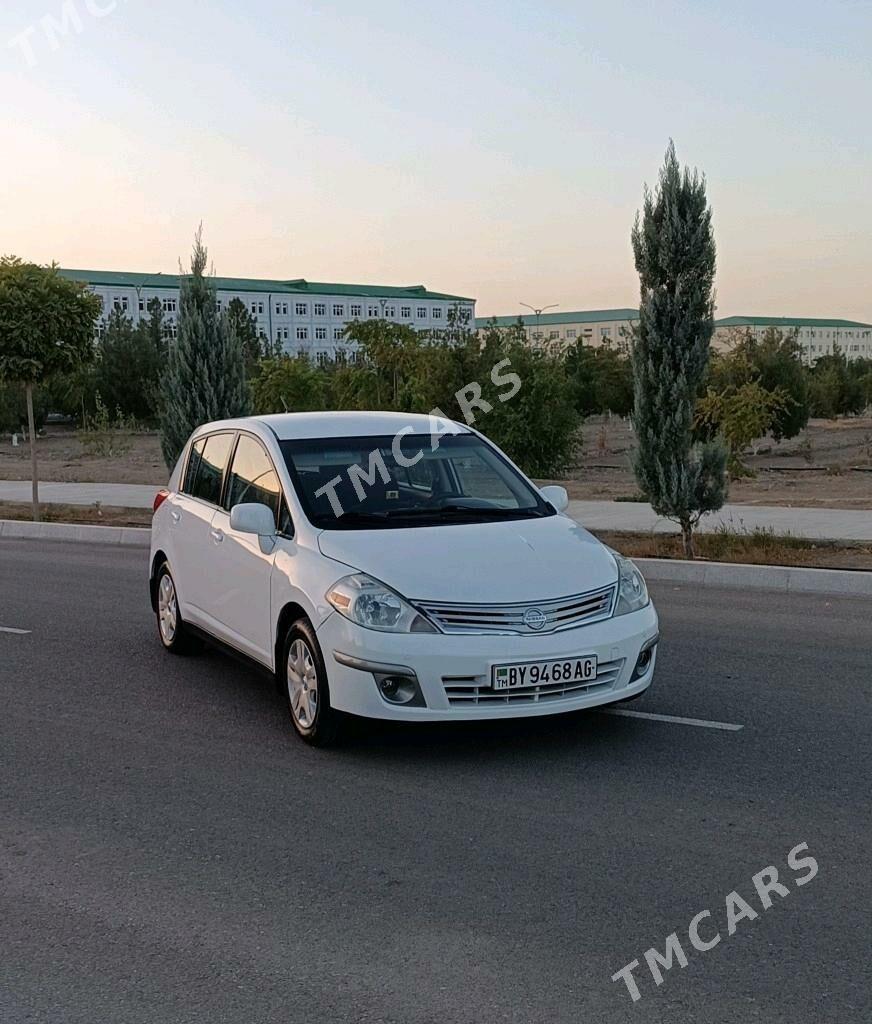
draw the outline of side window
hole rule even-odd
[[[280,523],[280,507],[282,503],[281,487],[272,463],[262,445],[252,437],[242,434],[239,439],[232,463],[225,506],[228,511],[239,503],[254,502],[265,504],[272,509],[276,522]]]
[[[183,484],[181,489],[183,493],[191,494],[194,482],[196,479],[202,457],[205,444],[207,438],[199,438],[192,446],[189,456],[184,479]]]
[[[196,473],[191,482],[188,493],[209,503],[217,505],[220,501],[222,480],[232,446],[233,434],[227,433],[219,433],[206,436],[201,454],[197,461]]]

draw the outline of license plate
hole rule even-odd
[[[544,684],[571,683],[594,681],[597,675],[597,656],[586,656],[579,658],[497,665],[491,667],[491,685],[493,690],[509,690]]]

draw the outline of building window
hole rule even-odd
[[[169,340],[175,340],[177,337],[177,325],[173,322],[163,324],[163,338]]]
[[[427,319],[427,307],[417,307],[416,315],[418,319]]]
[[[308,304],[304,302],[297,302],[295,305],[295,314],[298,316],[304,316],[308,315]]]
[[[113,303],[115,311],[124,312],[128,312],[128,298],[125,296],[120,297],[116,296]]]
[[[139,298],[138,303],[138,308],[140,313],[145,312],[146,305],[144,299]]]
[[[611,335],[611,327],[600,327],[600,334],[601,338],[609,338]]]
[[[299,341],[307,341],[309,337],[308,327],[296,327],[296,339]]]
[[[395,305],[387,305],[385,308],[385,316],[392,319],[396,317],[396,309]]]
[[[340,327],[335,327],[333,330],[333,337],[334,341],[339,341],[343,340],[344,336],[344,328]]]
[[[567,339],[574,339],[577,337],[577,333],[576,329],[567,329],[566,335]]]
[[[174,298],[163,298],[161,304],[163,313],[175,313],[177,310],[177,300]]]
[[[412,312],[410,306],[401,306],[400,313],[401,317],[405,319],[410,319]]]
[[[334,318],[335,317],[343,318],[345,314],[345,309],[344,304],[333,304],[332,310]]]
[[[285,316],[288,315],[288,302],[280,302],[276,304],[275,311],[277,315],[281,315]]]
[[[326,303],[314,303],[314,316],[326,316]]]
[[[348,361],[352,364],[356,364],[359,360],[359,355],[358,350],[354,349],[349,351],[348,356]]]
[[[432,307],[432,315],[433,319],[442,319],[442,315],[443,311],[441,307]]]
[[[329,361],[329,357],[327,352],[323,351],[319,351],[316,357],[318,365],[323,366]]]
[[[350,307],[350,314],[352,318],[354,318],[362,316],[363,308],[361,304],[352,304]]]
[[[549,331],[549,340],[555,340],[559,339],[559,331],[555,330]]]
[[[379,306],[371,304],[368,307],[368,317],[373,318],[379,318]]]
[[[327,339],[327,327],[315,327],[315,339],[318,340],[322,340],[322,341]]]

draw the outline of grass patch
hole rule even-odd
[[[151,528],[152,513],[150,509],[137,509],[100,505],[102,504],[82,505],[48,504],[40,503],[41,521],[48,522],[76,524]],[[32,520],[32,509],[29,503],[0,502],[0,519],[27,521]]]
[[[753,564],[868,570],[872,570],[872,543],[810,540],[787,534],[777,534],[771,528],[735,529],[721,525],[715,532],[695,534],[694,543],[698,560]],[[680,535],[675,533],[625,532],[593,530],[594,534],[605,543],[631,558],[685,558]]]

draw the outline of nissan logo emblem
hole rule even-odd
[[[530,608],[525,611],[523,618],[524,623],[529,629],[537,631],[541,630],[546,624],[547,618],[544,612],[538,608]]]

